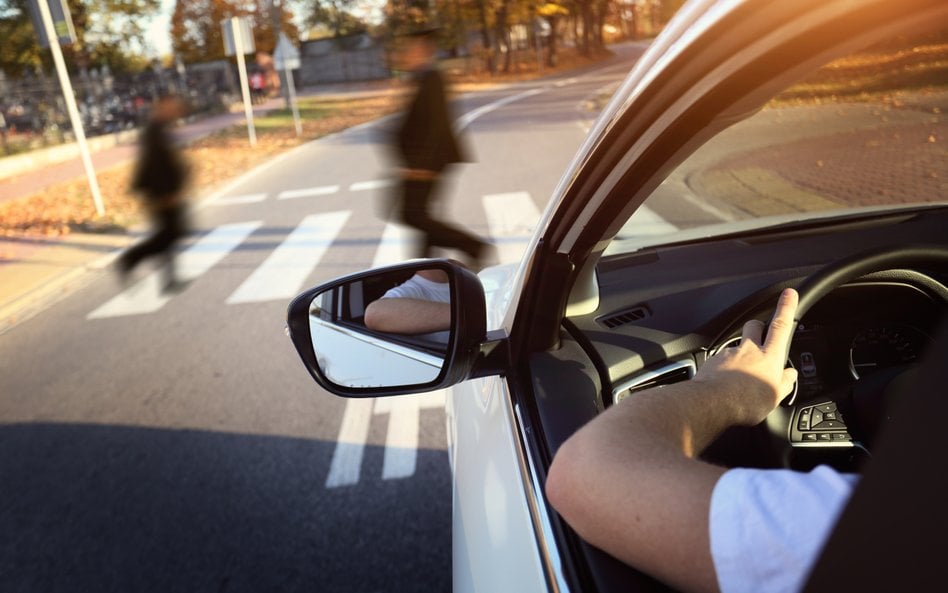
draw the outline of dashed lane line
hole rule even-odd
[[[340,189],[339,185],[324,186],[281,191],[276,198],[282,200],[313,197],[336,194]]]

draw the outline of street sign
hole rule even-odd
[[[240,38],[239,45],[242,55],[255,53],[255,44],[249,20],[244,17],[232,17],[221,22],[222,33],[226,56],[234,56],[238,54],[236,50],[234,34],[235,28]],[[234,25],[231,21],[235,21]]]
[[[67,45],[76,42],[76,36],[68,7],[65,0],[29,0],[29,10],[34,29],[37,35],[39,45],[44,48],[51,48],[43,21],[38,2],[46,2],[49,10],[60,45]]]
[[[247,78],[247,72],[245,60],[245,54],[254,53],[255,47],[248,20],[242,17],[232,17],[221,22],[225,52],[229,56],[236,56],[247,125],[249,141],[252,147],[256,147],[256,136],[253,118],[253,110]]]
[[[298,50],[290,41],[285,34],[281,32],[273,54],[274,64],[275,68],[281,70],[290,70],[301,68],[300,54]]]

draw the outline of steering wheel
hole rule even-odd
[[[873,437],[885,417],[886,402],[911,375],[911,367],[901,366],[874,373],[826,395],[820,403],[791,406],[788,436],[791,447],[850,447],[857,443],[868,451]],[[797,289],[800,296],[792,330],[795,331],[800,321],[817,302],[833,290],[848,282],[871,273],[895,269],[913,269],[926,266],[948,269],[948,247],[933,245],[911,246],[876,249],[856,254],[829,265],[806,278]],[[948,303],[948,290],[941,286],[938,290],[943,301]]]

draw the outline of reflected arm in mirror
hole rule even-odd
[[[376,331],[409,335],[414,335],[449,330],[451,326],[450,283],[447,274],[441,269],[420,270],[406,282],[388,291],[379,299],[369,304],[365,311],[364,321],[367,328]]]

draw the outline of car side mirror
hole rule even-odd
[[[349,397],[372,397],[429,391],[453,385],[469,377],[486,336],[486,309],[483,287],[474,272],[450,260],[422,260],[354,274],[310,289],[294,299],[288,309],[288,332],[307,370],[321,387],[337,395]]]

